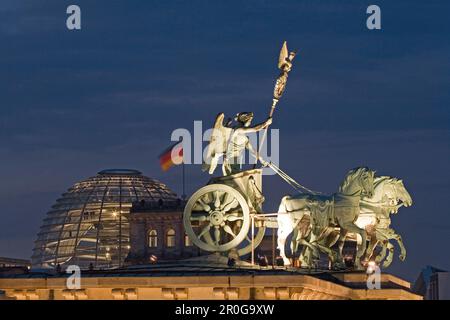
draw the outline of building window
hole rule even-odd
[[[93,220],[95,217],[95,212],[93,211],[86,211],[84,212],[83,213],[82,220]]]
[[[148,241],[148,246],[152,248],[156,248],[157,246],[157,231],[153,229],[149,232]]]
[[[185,247],[189,247],[192,246],[192,242],[188,235],[186,234],[185,233],[184,240]]]
[[[175,231],[174,229],[170,229],[167,231],[166,238],[166,243],[167,247],[175,247]]]

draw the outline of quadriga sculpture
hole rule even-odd
[[[362,259],[370,258],[379,244],[382,252],[375,257],[375,261],[381,262],[389,251],[384,266],[391,264],[393,253],[393,246],[389,241],[395,238],[401,249],[400,259],[404,260],[406,253],[401,237],[390,227],[390,214],[395,214],[400,206],[410,206],[412,201],[401,180],[388,177],[379,177],[374,181],[375,172],[366,167],[359,167],[348,172],[337,193],[329,196],[319,194],[298,183],[274,163],[265,161],[260,155],[260,149],[265,139],[267,130],[271,124],[275,108],[284,92],[292,63],[296,53],[288,51],[285,41],[279,55],[278,68],[282,71],[276,80],[269,117],[262,124],[252,125],[253,113],[249,112],[238,113],[234,122],[230,119],[224,122],[224,114],[220,113],[216,118],[207,151],[203,170],[213,175],[222,157],[222,177],[211,178],[207,186],[202,187],[191,196],[185,207],[183,220],[186,232],[194,244],[207,251],[224,252],[237,249],[240,256],[252,253],[252,263],[254,263],[254,249],[263,240],[266,228],[278,228],[278,246],[285,265],[290,265],[290,260],[286,257],[285,246],[287,237],[294,231],[292,244],[293,254],[302,245],[302,252],[299,258],[301,266],[313,268],[320,257],[320,252],[326,253],[334,268],[345,267],[342,250],[348,233],[360,240],[355,259],[355,267],[359,269],[363,267]],[[265,214],[262,209],[264,198],[262,191],[262,170],[254,165],[252,170],[245,170],[242,160],[246,149],[265,167],[269,167],[301,194],[283,197],[277,214]],[[251,144],[246,134],[264,130],[257,151]],[[339,241],[338,251],[330,249]],[[367,239],[371,240],[366,256]],[[255,236],[255,227],[259,229]],[[245,239],[249,244],[243,245]],[[250,219],[252,226],[250,233]]]
[[[286,256],[284,247],[288,236],[303,219],[308,220],[307,216],[309,216],[310,229],[304,227],[305,236],[309,239],[303,239],[302,243],[306,247],[300,259],[302,266],[313,266],[312,256],[317,256],[317,251],[321,251],[327,254],[334,267],[338,267],[342,261],[342,257],[331,249],[332,244],[325,244],[322,240],[326,239],[339,227],[343,237],[347,232],[356,233],[362,238],[362,244],[357,251],[355,265],[358,270],[362,268],[361,259],[365,253],[367,235],[365,229],[358,227],[355,223],[360,213],[360,201],[363,196],[372,197],[374,190],[374,172],[366,167],[359,167],[348,172],[337,193],[330,196],[303,194],[292,196],[285,196],[280,203],[278,214],[278,246],[285,265],[289,265],[290,261]]]

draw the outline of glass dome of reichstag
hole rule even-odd
[[[91,263],[95,267],[117,267],[122,264],[130,249],[129,230],[129,219],[130,209],[133,202],[142,201],[158,204],[174,205],[178,200],[176,194],[164,184],[156,180],[143,176],[138,170],[118,169],[102,170],[95,176],[75,184],[57,200],[43,221],[33,250],[32,261],[33,267],[54,267],[58,265],[73,264],[83,267],[88,267]]]

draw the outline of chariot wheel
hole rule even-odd
[[[197,246],[205,251],[216,252],[225,252],[237,247],[247,236],[250,228],[250,220],[249,207],[246,200],[241,193],[231,187],[224,184],[210,184],[199,189],[189,199],[184,209],[183,220],[185,231],[191,241]]]

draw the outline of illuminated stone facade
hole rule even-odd
[[[5,278],[0,278],[0,287],[4,292],[4,298],[27,300],[148,300],[154,299],[175,300],[195,300],[199,299],[218,300],[324,300],[345,300],[378,299],[396,300],[400,299],[419,300],[421,296],[411,293],[409,283],[386,273],[381,276],[381,289],[366,290],[366,273],[320,273],[313,275],[301,274],[284,270],[249,270],[225,268],[215,268],[210,266],[203,270],[197,266],[183,267],[179,265],[170,265],[163,267],[105,272],[91,272],[82,275],[81,288],[77,290],[69,290],[66,286],[66,278],[62,275],[20,276]]]

